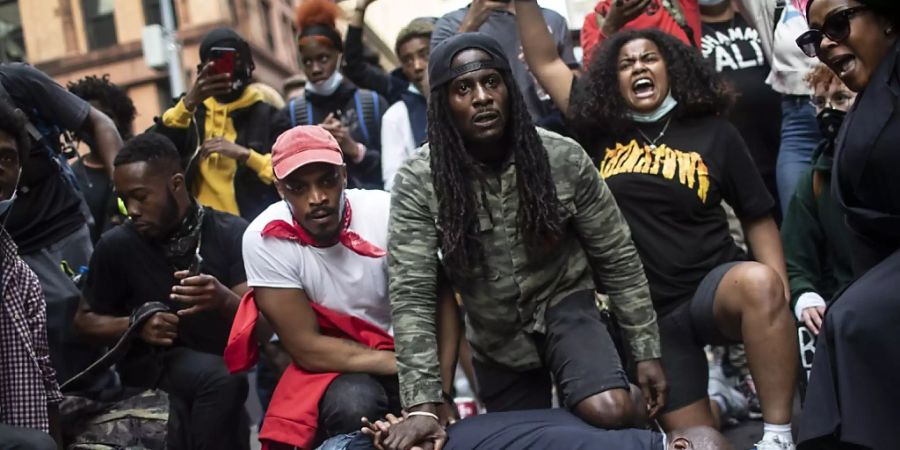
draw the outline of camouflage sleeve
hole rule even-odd
[[[659,358],[661,354],[660,343],[655,311],[651,300],[648,283],[638,254],[631,238],[629,229],[608,187],[586,153],[579,148],[574,165],[580,168],[575,198],[575,225],[591,264],[596,279],[610,299],[611,306],[624,332],[632,354],[636,361]]]
[[[428,164],[420,158],[416,158],[401,168],[395,177],[391,200],[388,249],[389,292],[392,308],[392,315],[402,406],[406,408],[425,403],[438,403],[442,400],[436,331],[438,262],[437,253],[437,232],[429,208],[428,185],[431,179],[427,174]]]

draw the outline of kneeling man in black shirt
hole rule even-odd
[[[243,219],[200,206],[189,193],[176,149],[168,139],[158,134],[146,133],[129,140],[115,159],[114,183],[116,192],[124,200],[129,216],[128,221],[104,234],[96,245],[87,277],[82,304],[75,320],[76,329],[84,336],[108,344],[114,342],[128,329],[132,313],[146,302],[163,302],[171,311],[157,313],[144,324],[139,338],[116,367],[127,386],[158,387],[169,393],[178,410],[190,411],[177,419],[179,433],[173,432],[174,421],[170,420],[170,448],[176,448],[245,449],[250,444],[243,406],[248,388],[245,376],[228,374],[222,356],[233,317],[241,296],[247,289],[241,250],[242,236],[247,224]]]

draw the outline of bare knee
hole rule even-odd
[[[635,425],[636,406],[633,401],[631,393],[623,389],[613,389],[589,397],[576,404],[575,413],[582,419],[594,426],[605,429],[614,429],[630,427]]]
[[[757,313],[764,313],[769,316],[777,315],[788,308],[785,300],[784,285],[779,274],[771,268],[761,263],[751,263],[741,271],[740,280],[741,292],[743,299],[744,311],[751,311]]]

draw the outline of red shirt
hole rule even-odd
[[[701,45],[701,22],[698,4],[697,0],[652,0],[646,11],[620,29],[622,30],[655,28],[673,36],[685,43],[699,49]],[[584,53],[584,62],[583,67],[588,67],[594,47],[607,38],[600,29],[612,0],[600,0],[595,7],[593,12],[586,15],[581,34],[581,43]],[[678,1],[686,22],[693,33],[690,39],[684,30],[672,16],[663,4]]]

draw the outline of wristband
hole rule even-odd
[[[429,412],[423,411],[415,411],[407,413],[407,417],[418,416],[423,416],[430,417],[439,422],[440,422],[440,420],[437,415]]]

